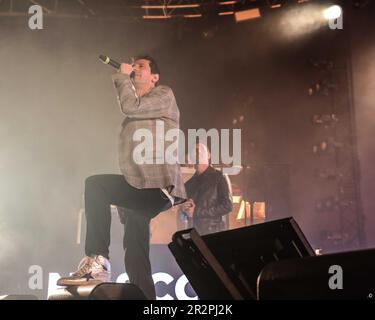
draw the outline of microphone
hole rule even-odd
[[[99,58],[104,64],[110,65],[115,68],[118,69],[120,69],[120,63],[119,63],[116,61],[108,57],[109,56],[100,55]]]

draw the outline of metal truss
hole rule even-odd
[[[269,0],[265,1],[259,0],[0,0],[0,16],[24,16],[28,14],[29,7],[32,5],[40,5],[43,9],[44,16],[63,18],[110,19],[122,20],[131,19],[137,19],[195,18],[201,18],[207,16],[232,14],[236,11],[244,10],[248,8],[261,7],[281,6],[287,2],[286,0]],[[297,0],[289,0],[290,3],[295,3]]]

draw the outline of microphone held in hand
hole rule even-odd
[[[104,64],[110,65],[115,68],[118,69],[120,69],[120,63],[119,63],[116,61],[108,57],[109,56],[100,55],[99,58]]]

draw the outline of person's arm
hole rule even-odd
[[[112,76],[112,78],[117,93],[121,110],[127,117],[143,119],[158,118],[168,116],[171,112],[172,105],[175,100],[172,90],[166,86],[157,87],[147,94],[141,97],[137,96],[134,86],[129,75],[118,73]]]
[[[214,206],[207,208],[202,207],[198,206],[195,207],[194,218],[205,217],[218,217],[230,213],[233,209],[232,197],[229,188],[228,182],[224,175],[221,175],[218,182],[217,189],[217,193],[218,195],[217,200]]]

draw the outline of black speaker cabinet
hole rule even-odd
[[[258,283],[258,297],[260,300],[271,299],[300,299],[315,300],[364,299],[375,300],[375,278],[374,274],[375,266],[375,249],[369,249],[367,250],[362,250],[324,255],[299,259],[286,260],[272,263],[266,266],[260,273]]]
[[[201,236],[193,229],[181,231],[174,234],[169,247],[176,260],[200,299],[257,299],[257,281],[260,271],[268,264],[275,261],[313,256],[314,252],[297,224],[293,218],[286,218],[246,227],[207,235]]]

